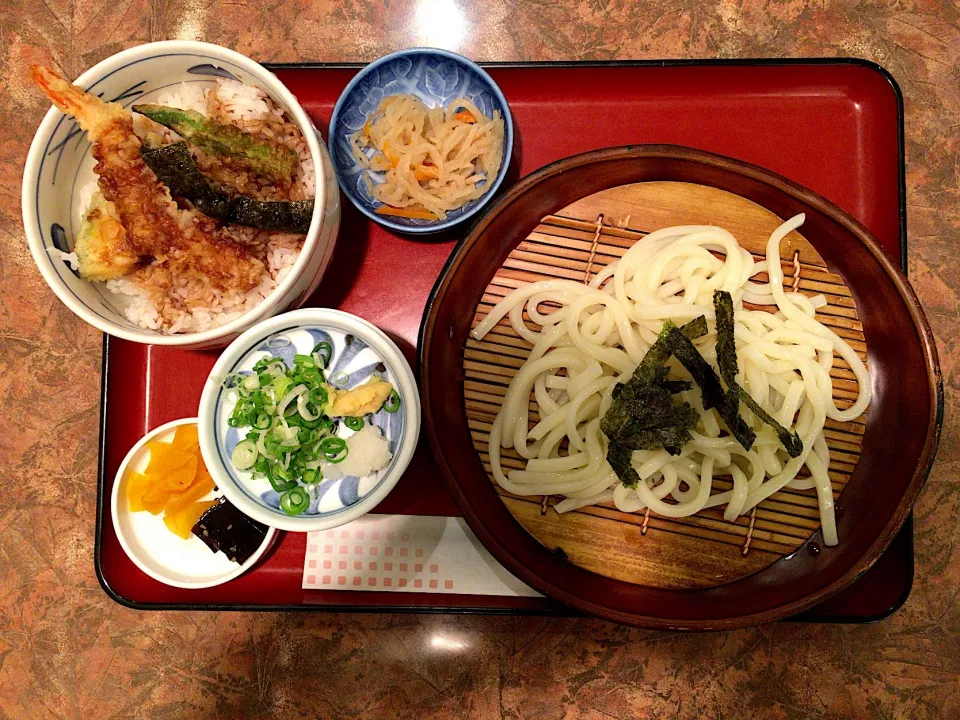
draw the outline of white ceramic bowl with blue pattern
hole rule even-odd
[[[488,73],[467,58],[448,51],[434,48],[413,48],[386,55],[363,68],[344,89],[333,110],[328,133],[329,149],[341,188],[350,201],[365,215],[376,222],[397,232],[419,234],[439,232],[450,228],[476,215],[493,197],[507,174],[512,154],[514,131],[511,112],[503,93]],[[483,196],[447,213],[446,220],[427,220],[392,217],[376,214],[375,209],[382,205],[370,192],[365,177],[374,182],[380,181],[379,174],[362,167],[354,158],[349,139],[378,108],[383,98],[399,94],[413,94],[430,107],[445,106],[459,97],[470,99],[486,116],[491,117],[494,110],[499,110],[504,120],[504,147],[503,160],[497,177],[489,182],[489,190]]]
[[[27,156],[22,189],[22,208],[25,231],[34,260],[51,289],[77,316],[106,333],[136,342],[198,349],[223,346],[257,321],[301,304],[317,286],[332,256],[340,218],[340,201],[332,164],[317,131],[299,103],[275,75],[247,57],[220,46],[192,41],[167,41],[142,45],[119,53],[99,63],[74,81],[77,85],[128,108],[132,103],[155,102],[158,96],[183,82],[212,85],[222,76],[264,89],[300,129],[312,155],[317,178],[314,215],[301,252],[294,266],[277,288],[251,311],[217,328],[197,333],[165,334],[136,326],[123,315],[119,297],[109,292],[102,283],[93,283],[79,277],[61,258],[58,251],[71,252],[86,208],[82,190],[94,179],[91,144],[75,122],[53,107],[41,123]]]
[[[339,310],[312,308],[286,313],[264,321],[242,334],[223,353],[207,379],[200,401],[198,427],[201,451],[211,475],[228,500],[252,518],[278,529],[304,532],[329,529],[351,521],[373,510],[397,483],[412,458],[419,436],[421,410],[417,387],[411,368],[395,343],[371,323]],[[236,373],[248,374],[259,359],[272,356],[292,367],[295,354],[310,354],[317,343],[325,341],[333,345],[332,361],[326,372],[327,381],[340,390],[351,389],[367,381],[373,373],[391,383],[400,395],[400,409],[392,413],[382,409],[365,420],[380,429],[387,442],[392,458],[385,468],[367,477],[348,477],[300,486],[310,494],[310,507],[300,515],[290,516],[280,508],[280,497],[265,478],[255,479],[251,472],[234,469],[231,460],[233,450],[249,429],[230,428],[228,421],[236,404],[237,393],[223,387],[224,379]],[[345,439],[353,433],[340,422],[336,435]]]

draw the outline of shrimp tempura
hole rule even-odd
[[[160,271],[154,277],[154,284],[172,283],[177,277],[199,278],[215,290],[245,292],[256,286],[262,279],[264,267],[245,247],[217,229],[214,222],[196,211],[179,209],[166,188],[140,158],[140,141],[134,132],[131,114],[118,104],[106,102],[69,83],[53,71],[36,64],[31,69],[31,77],[60,110],[76,119],[93,144],[92,153],[98,164],[94,167],[103,196],[115,206],[130,246],[145,264],[154,261],[152,267]]]

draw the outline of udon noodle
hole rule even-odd
[[[779,249],[782,238],[803,223],[803,214],[784,222],[768,239],[765,260],[756,261],[726,229],[709,226],[670,227],[647,235],[585,285],[568,280],[546,280],[518,288],[498,303],[471,334],[481,340],[505,315],[516,332],[534,347],[512,381],[490,433],[489,452],[493,476],[502,488],[517,495],[563,495],[554,508],[560,513],[607,501],[626,513],[648,510],[666,517],[688,517],[707,507],[724,506],[724,517],[731,522],[782,489],[816,489],[825,544],[838,543],[833,494],[828,473],[830,454],[823,432],[826,418],[845,423],[861,415],[871,399],[871,384],[865,365],[848,343],[816,319],[816,310],[827,304],[822,294],[811,297],[785,289]],[[635,450],[631,461],[641,480],[634,489],[623,485],[606,460],[607,441],[599,422],[611,404],[614,385],[629,378],[667,319],[679,325],[705,315],[710,332],[694,343],[707,361],[716,368],[716,331],[712,299],[715,289],[731,293],[735,310],[734,332],[739,363],[738,383],[782,425],[797,431],[804,445],[801,455],[791,459],[772,430],[741,405],[742,415],[758,435],[748,451],[729,433],[715,409],[705,410],[698,387],[680,394],[701,416],[695,432],[677,456],[661,450]],[[857,377],[857,400],[843,410],[835,404],[830,373],[838,354]],[[511,448],[527,461],[524,470],[503,471],[500,448]],[[714,478],[730,477],[732,488],[714,493]],[[690,378],[675,360],[669,361],[671,378]],[[540,420],[530,426],[529,410],[532,392]],[[743,302],[757,306],[776,306],[776,312],[744,308]],[[764,271],[770,280],[763,284],[752,279]],[[524,310],[539,331],[524,323]]]

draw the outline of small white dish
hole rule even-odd
[[[393,488],[408,466],[418,442],[421,414],[419,396],[412,370],[397,345],[379,329],[359,317],[334,309],[309,308],[283,314],[257,324],[228,346],[213,368],[204,386],[199,407],[198,431],[202,455],[214,481],[231,503],[251,518],[278,529],[301,532],[324,530],[345,524],[373,510]],[[279,508],[279,496],[266,479],[254,479],[250,471],[236,471],[230,460],[233,449],[247,431],[229,427],[228,422],[236,403],[235,393],[223,390],[223,380],[233,374],[250,371],[258,360],[268,355],[282,359],[289,368],[295,354],[310,354],[314,345],[322,340],[333,345],[332,363],[326,376],[337,386],[347,390],[365,382],[373,372],[392,384],[401,397],[401,408],[393,414],[382,410],[372,416],[370,423],[380,429],[390,446],[392,458],[387,467],[370,476],[325,480],[307,489],[311,497],[311,505],[303,514],[292,517]],[[352,433],[341,425],[338,434],[345,438]]]
[[[115,532],[125,553],[147,575],[167,585],[190,589],[208,588],[225,583],[239,576],[255,565],[270,545],[276,534],[276,529],[269,528],[262,544],[243,566],[231,561],[221,552],[215,553],[195,535],[185,540],[173,534],[164,524],[162,515],[156,516],[148,512],[129,512],[122,488],[127,471],[142,471],[149,459],[149,452],[144,448],[150,440],[171,440],[177,426],[197,423],[197,418],[185,418],[165,424],[146,434],[128,453],[119,467],[112,491],[111,510]],[[216,489],[204,499],[213,499],[224,494]]]

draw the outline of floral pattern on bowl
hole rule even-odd
[[[240,360],[229,373],[253,374],[250,368],[263,357],[270,356],[281,360],[288,367],[292,367],[294,354],[309,354],[317,343],[325,341],[333,346],[332,364],[325,374],[331,385],[340,390],[349,390],[367,381],[374,374],[396,386],[396,375],[377,352],[361,338],[333,327],[299,327],[274,333]],[[382,409],[366,420],[380,429],[388,443],[391,454],[391,463],[376,474],[362,478],[347,476],[337,480],[325,480],[315,485],[301,485],[310,494],[311,502],[304,515],[330,515],[354,504],[374,490],[387,475],[396,459],[397,444],[403,433],[404,417],[402,413],[389,413]],[[217,406],[217,445],[221,461],[236,477],[238,486],[244,489],[251,498],[258,499],[281,515],[287,516],[280,508],[280,496],[265,479],[254,480],[250,472],[237,471],[229,462],[233,450],[242,438],[241,431],[226,424],[237,401],[228,390],[222,394]],[[339,422],[337,435],[345,439],[353,433]]]
[[[210,374],[201,397],[198,426],[202,453],[214,480],[231,502],[253,518],[279,529],[306,531],[335,527],[370,511],[392,488],[408,465],[419,436],[420,412],[419,398],[411,369],[395,344],[376,327],[357,317],[336,310],[313,308],[280,315],[250,329],[228,347]],[[235,470],[230,459],[234,449],[250,428],[230,428],[228,421],[237,402],[237,393],[223,387],[224,379],[236,373],[249,374],[259,359],[272,356],[292,368],[295,354],[309,355],[319,342],[329,342],[333,348],[331,364],[324,372],[326,380],[338,390],[352,389],[367,382],[371,376],[379,376],[394,386],[401,398],[400,409],[392,414],[383,409],[363,419],[380,429],[392,455],[386,468],[365,477],[348,476],[300,486],[310,495],[310,505],[301,515],[290,516],[280,508],[280,497],[266,478],[254,478],[251,472]],[[346,439],[353,433],[341,420],[336,431],[337,436]]]

